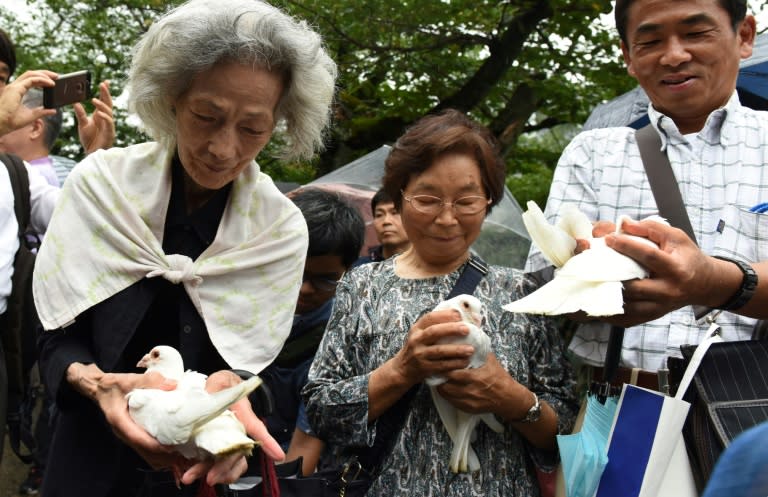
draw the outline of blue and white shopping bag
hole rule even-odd
[[[631,385],[624,385],[617,405],[599,404],[596,399],[589,397],[582,430],[571,435],[558,435],[566,497],[696,497],[696,490],[682,434],[682,430],[690,405],[682,399],[702,358],[711,344],[722,340],[716,333],[718,327],[713,324],[696,350],[682,379],[675,397]],[[606,415],[611,428],[606,429]]]
[[[622,391],[608,444],[608,462],[604,469],[595,497],[654,497],[669,496],[680,497],[697,496],[682,436],[682,429],[691,404],[682,399],[702,358],[712,343],[723,340],[716,333],[719,328],[713,324],[694,354],[674,398],[661,393],[626,384]]]

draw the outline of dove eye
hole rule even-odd
[[[160,354],[159,353],[158,351],[153,351],[152,353],[152,357],[154,358],[158,358]]]

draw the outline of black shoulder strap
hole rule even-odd
[[[1,153],[0,156],[0,161],[5,164],[9,174],[14,196],[14,208],[18,226],[20,239],[22,239],[30,220],[30,212],[31,208],[30,204],[29,181],[27,172],[23,162],[20,158],[14,155]]]
[[[684,205],[677,180],[674,175],[667,154],[661,151],[661,138],[652,125],[648,124],[635,132],[636,139],[642,162],[646,172],[652,192],[661,216],[667,219],[670,224],[683,230],[696,244],[696,238]],[[603,377],[605,381],[603,387],[612,382],[618,369],[621,358],[621,351],[624,335],[624,328],[619,326],[611,326],[606,352]],[[601,389],[601,384],[596,386]]]
[[[446,298],[446,300],[462,294],[473,294],[476,287],[489,270],[488,266],[482,259],[475,255],[471,256],[451,291]]]
[[[651,124],[636,131],[636,138],[641,157],[660,215],[668,220],[670,224],[683,230],[695,243],[697,241],[684,205],[677,181],[672,170],[667,154],[661,151],[661,138]]]
[[[682,199],[677,180],[674,175],[667,154],[661,151],[661,138],[652,126],[649,124],[636,132],[638,146],[651,189],[661,216],[666,218],[671,225],[684,231],[695,244],[697,240],[695,235]],[[696,319],[700,319],[712,310],[706,306],[694,305],[693,309]]]

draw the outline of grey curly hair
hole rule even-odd
[[[156,21],[134,46],[128,84],[130,111],[136,113],[152,138],[171,147],[175,146],[175,120],[173,104],[186,90],[195,75],[209,69],[218,63],[233,61],[277,71],[286,75],[286,87],[276,110],[276,129],[284,123],[285,145],[279,156],[287,159],[312,157],[315,152],[322,149],[325,130],[329,127],[337,72],[336,65],[326,52],[320,35],[302,21],[295,20],[280,10],[259,0],[191,0],[175,8]]]

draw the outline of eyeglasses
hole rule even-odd
[[[480,195],[472,195],[458,198],[452,202],[446,202],[441,198],[429,195],[418,195],[408,196],[401,189],[401,194],[406,201],[410,203],[413,208],[419,212],[436,216],[442,212],[443,208],[447,205],[452,207],[456,215],[469,215],[476,214],[484,210],[490,204],[492,200]]]
[[[302,279],[303,282],[309,282],[316,290],[328,292],[330,291],[334,291],[338,285],[339,280],[337,280],[316,276],[307,275],[305,272]]]

